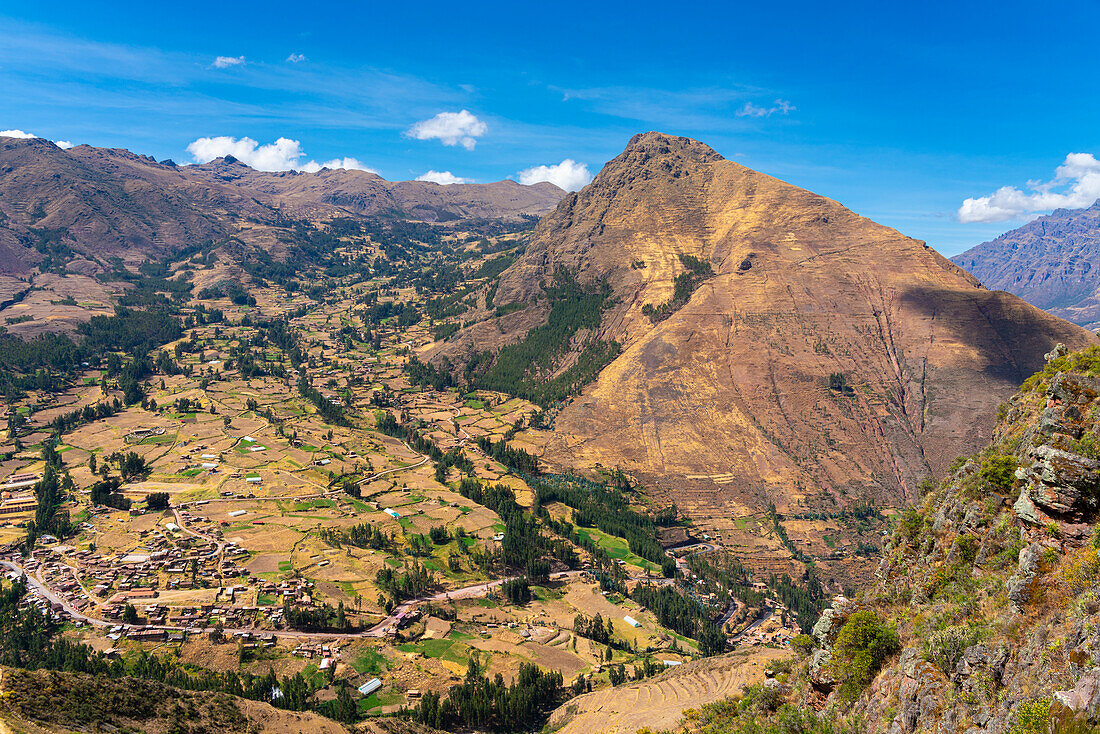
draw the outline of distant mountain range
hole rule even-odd
[[[95,271],[98,261],[116,257],[131,263],[164,256],[187,246],[238,234],[241,224],[276,225],[284,216],[330,218],[338,216],[397,218],[436,223],[485,220],[513,221],[536,217],[552,209],[566,193],[549,182],[526,186],[513,181],[445,186],[425,181],[391,182],[367,171],[322,169],[318,172],[259,172],[228,156],[206,164],[182,166],[120,149],[106,149],[83,145],[64,150],[44,139],[0,139],[0,275],[20,275],[52,259],[64,259],[69,272]]]
[[[1100,201],[1085,209],[1056,211],[951,258],[956,264],[970,272],[988,287],[1010,292],[1060,317],[1094,330],[1100,329]]]

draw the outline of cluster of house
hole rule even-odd
[[[776,604],[772,610],[771,616],[765,621],[746,631],[736,638],[738,645],[759,646],[786,646],[790,644],[792,639],[800,632],[788,609],[783,604]]]
[[[40,474],[25,472],[10,475],[5,479],[5,483],[0,486],[0,515],[6,515],[36,511],[38,501],[33,493],[33,486],[40,480]]]
[[[38,574],[55,594],[64,599],[69,606],[81,612],[95,604],[78,580],[73,570],[70,566],[54,561],[49,561],[42,564]]]
[[[23,603],[32,605],[45,615],[56,620],[60,621],[65,615],[61,604],[53,602],[42,595],[37,588],[30,586],[27,590]],[[11,571],[5,574],[5,578],[10,582],[16,582],[24,575],[18,571]]]
[[[318,669],[325,670],[333,666],[340,655],[340,648],[335,645],[315,643],[302,643],[292,651],[292,655],[308,659],[316,659],[320,661]]]
[[[422,616],[422,612],[417,608],[410,608],[400,612],[395,616],[392,624],[385,628],[384,633],[388,639],[392,639],[396,637],[398,631],[412,624]]]
[[[98,597],[105,597],[113,591],[126,593],[132,597],[141,595],[143,589],[151,591],[161,588],[161,574],[168,575],[163,588],[172,589],[188,589],[206,582],[214,582],[218,577],[218,546],[212,542],[199,540],[188,549],[169,545],[170,540],[143,530],[144,552],[120,553],[106,556],[90,550],[75,551],[69,555],[77,562],[83,575],[96,581],[92,591]],[[231,564],[222,563],[221,576],[233,576],[246,572]]]

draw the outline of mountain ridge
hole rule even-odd
[[[93,260],[117,256],[133,264],[239,232],[241,222],[276,226],[285,212],[299,217],[328,219],[344,216],[398,218],[435,223],[476,219],[518,222],[553,207],[564,192],[549,183],[526,186],[511,181],[446,187],[426,182],[387,182],[370,172],[323,169],[316,173],[263,173],[235,160],[219,159],[209,164],[182,166],[127,151],[79,145],[65,151],[45,139],[0,138],[0,275],[25,274],[50,257]]]

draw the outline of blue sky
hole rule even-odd
[[[1089,154],[1100,151],[1100,71],[1094,38],[1100,15],[1098,2],[1000,3],[645,3],[215,3],[55,2],[0,8],[0,129],[20,130],[51,139],[128,149],[182,162],[225,148],[224,138],[251,138],[261,147],[286,137],[283,147],[257,151],[274,166],[349,159],[396,181],[436,171],[475,181],[499,180],[542,165],[576,183],[582,164],[594,173],[637,132],[654,129],[699,138],[726,157],[832,198],[951,255],[996,235],[1055,205],[1076,206],[1100,195],[1100,164]]]

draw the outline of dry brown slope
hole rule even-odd
[[[367,171],[323,169],[315,173],[257,171],[234,159],[221,159],[199,166],[179,166],[127,151],[82,145],[64,151],[48,140],[0,137],[0,275],[25,275],[44,260],[41,250],[53,248],[70,271],[91,274],[102,268],[92,261],[120,257],[131,265],[235,234],[278,255],[279,244],[273,229],[262,242],[252,241],[265,224],[280,227],[280,210],[296,217],[328,219],[337,216],[386,216],[436,222],[478,219],[515,221],[550,211],[565,193],[548,182],[526,187],[514,181],[446,186],[425,182],[389,182]],[[42,242],[56,236],[57,243]]]
[[[5,667],[0,670],[0,722],[12,731],[34,734],[49,732],[140,730],[154,734],[179,731],[181,721],[187,722],[190,731],[255,732],[274,734],[345,734],[348,729],[334,721],[309,711],[298,712],[279,709],[269,704],[218,693],[183,691],[154,682],[131,678],[113,679],[82,674],[41,670],[34,671]]]
[[[584,393],[561,411],[546,456],[554,463],[571,467],[618,466],[643,478],[700,516],[740,514],[773,504],[790,510],[801,497],[827,492],[843,504],[850,498],[901,501],[931,469],[941,469],[956,455],[986,440],[996,406],[1042,363],[1042,355],[1059,341],[1083,346],[1090,335],[1007,294],[988,290],[926,245],[859,216],[838,203],[721,158],[711,148],[689,139],[649,133],[640,135],[581,192],[570,195],[539,224],[524,256],[502,277],[495,303],[530,302],[561,267],[588,283],[604,278],[613,288],[619,303],[603,318],[602,336],[621,340],[625,350]],[[655,325],[641,312],[645,304],[662,304],[672,296],[674,276],[685,271],[679,255],[691,255],[710,262],[716,272],[673,317]],[[843,373],[854,390],[846,395],[828,388],[831,373]],[[469,347],[460,334],[449,351],[456,357]]]
[[[221,237],[230,231],[229,220],[243,215],[255,219],[274,218],[271,212],[237,189],[190,180],[176,167],[122,150],[104,149],[83,145],[64,151],[47,140],[0,138],[0,273],[23,273],[42,260],[34,248],[38,232],[63,231],[62,243],[84,257],[116,257],[139,262],[148,256],[158,257],[191,244]],[[68,261],[71,270],[83,272],[79,257]]]

